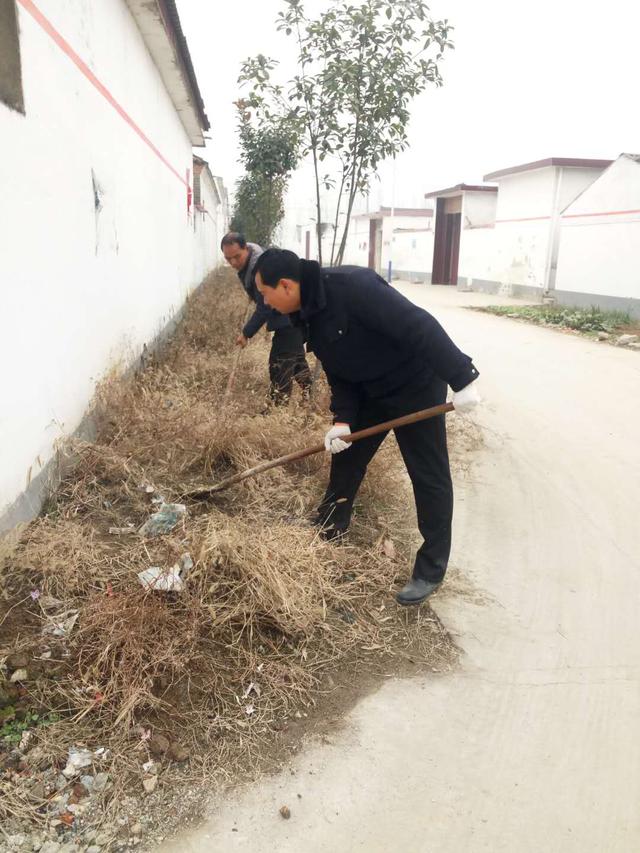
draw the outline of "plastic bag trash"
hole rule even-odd
[[[67,778],[71,778],[79,774],[80,770],[91,765],[93,758],[92,752],[87,749],[74,747],[70,747],[69,750],[67,763],[66,767],[62,770],[62,774]]]
[[[180,520],[186,513],[186,506],[183,504],[165,504],[161,505],[160,509],[149,517],[149,518],[138,530],[139,534],[143,536],[156,536],[170,532],[176,526]]]
[[[116,535],[125,535],[130,534],[135,532],[135,525],[130,525],[123,527],[109,527],[109,534]]]
[[[160,567],[151,567],[138,573],[138,577],[143,587],[154,590],[163,591],[172,591],[181,592],[184,587],[184,582],[187,574],[194,564],[190,555],[186,553],[181,556],[179,561],[168,569]]]
[[[14,671],[10,679],[10,683],[24,682],[28,680],[28,672],[26,668],[20,668]]]
[[[38,600],[40,605],[43,609],[52,609],[63,605],[63,602],[61,600],[49,595],[41,595]]]
[[[43,633],[52,635],[56,637],[65,637],[69,635],[75,624],[79,616],[78,610],[70,610],[53,617],[52,621],[45,625],[43,629]]]
[[[259,699],[261,695],[261,688],[259,684],[255,682],[251,682],[243,692],[243,698],[246,700],[253,691]]]

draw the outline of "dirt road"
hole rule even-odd
[[[485,404],[477,416],[486,440],[469,475],[458,483],[452,568],[461,574],[439,593],[433,605],[466,652],[462,667],[453,674],[390,682],[358,705],[333,743],[308,748],[285,772],[228,798],[201,830],[162,848],[173,853],[250,851],[254,853],[396,853],[500,853],[633,853],[640,845],[640,354],[463,309],[463,305],[499,301],[443,288],[406,285],[402,290],[439,317],[461,348],[473,355],[481,372]],[[291,806],[291,820],[283,821],[277,811],[282,804]]]

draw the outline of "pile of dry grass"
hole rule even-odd
[[[250,750],[299,708],[311,704],[325,668],[345,660],[402,656],[403,647],[417,643],[424,658],[441,666],[452,654],[451,644],[436,620],[418,622],[396,614],[388,599],[399,574],[406,575],[412,523],[406,508],[412,504],[394,441],[388,441],[375,459],[362,490],[349,544],[338,546],[322,542],[305,521],[322,494],[328,472],[327,458],[315,456],[256,477],[204,503],[189,503],[186,516],[169,534],[152,538],[110,532],[111,528],[139,527],[159,505],[153,500],[180,501],[192,484],[208,482],[318,440],[326,420],[326,388],[322,388],[311,407],[294,398],[288,408],[267,410],[267,338],[261,335],[241,355],[234,390],[226,406],[220,407],[236,357],[232,343],[246,308],[232,275],[216,273],[192,300],[172,342],[136,377],[112,379],[101,387],[95,412],[100,431],[95,442],[75,447],[77,467],[4,560],[3,589],[11,615],[12,637],[0,634],[0,653],[24,648],[34,660],[45,657],[25,684],[21,703],[59,714],[59,722],[35,732],[47,759],[60,762],[67,747],[79,742],[112,750],[111,777],[123,778],[123,768],[140,775],[145,732],[163,733],[189,750],[192,765],[216,766]],[[194,560],[182,593],[144,590],[136,575],[151,566],[171,566],[186,552]],[[61,638],[42,632],[61,613],[78,613],[76,624]],[[33,812],[47,815],[41,803]]]

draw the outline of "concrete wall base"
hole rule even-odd
[[[392,276],[393,280],[398,280],[407,281],[413,283],[431,283],[431,272],[427,272],[406,270],[402,270],[392,269]],[[388,270],[382,270],[381,275],[386,278]]]
[[[457,288],[459,291],[466,292],[475,291],[495,295],[508,296],[525,299],[529,301],[542,301],[544,293],[541,288],[532,286],[504,283],[492,280],[487,280],[468,277],[459,277]]]
[[[29,522],[39,515],[47,501],[65,476],[71,472],[77,462],[77,456],[63,445],[36,476],[29,483],[26,489],[19,495],[17,499],[0,513],[0,537],[18,525]],[[145,367],[151,353],[156,352],[171,338],[182,318],[186,307],[186,303],[167,323],[150,343],[144,347],[142,354],[130,365],[124,376],[136,373]],[[85,414],[80,424],[68,439],[70,445],[75,441],[95,441],[97,431],[95,413],[90,411]],[[190,293],[191,298],[203,285],[205,280]]]
[[[582,307],[587,307],[596,306],[604,310],[610,310],[625,311],[635,318],[640,318],[640,298],[622,297],[610,296],[598,294],[590,294],[578,292],[557,290],[554,290],[549,292],[558,304]]]

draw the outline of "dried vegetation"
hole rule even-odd
[[[4,659],[5,726],[34,709],[47,724],[34,726],[29,744],[15,756],[6,740],[0,758],[0,820],[24,816],[69,833],[121,806],[123,789],[143,794],[142,782],[156,774],[167,783],[178,772],[226,779],[238,766],[258,765],[261,752],[297,713],[307,712],[317,700],[326,670],[344,664],[372,668],[383,662],[387,673],[409,653],[444,669],[456,655],[438,620],[399,612],[390,597],[398,579],[406,575],[413,532],[413,504],[394,441],[388,440],[370,468],[347,545],[325,544],[307,521],[326,484],[328,461],[319,455],[266,473],[203,502],[187,502],[187,511],[170,533],[152,538],[110,530],[139,527],[164,502],[180,502],[189,489],[318,440],[326,420],[326,389],[320,385],[311,405],[294,398],[287,408],[267,410],[267,339],[261,335],[241,354],[231,394],[225,392],[237,358],[232,339],[246,308],[232,276],[223,271],[212,276],[188,303],[186,314],[172,340],[136,375],[113,377],[102,384],[96,400],[96,441],[73,446],[76,467],[50,500],[44,513],[0,552],[0,665]],[[102,769],[110,778],[103,794],[84,810],[60,795],[59,774],[71,745],[107,750],[94,759],[92,774]],[[141,586],[137,573],[152,566],[170,567],[187,552],[193,561],[182,592],[149,591]],[[16,680],[11,655],[25,655],[24,678]]]

